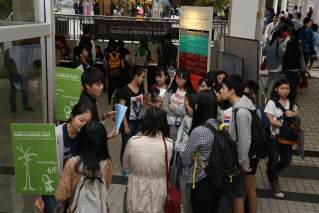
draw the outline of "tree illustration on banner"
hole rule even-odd
[[[31,190],[33,191],[37,189],[32,188],[30,180],[30,169],[29,162],[33,160],[30,159],[30,157],[35,156],[39,156],[36,154],[32,153],[28,153],[28,152],[31,147],[27,148],[26,151],[24,151],[22,146],[21,143],[19,148],[17,145],[17,150],[18,150],[23,153],[23,156],[18,158],[19,161],[23,159],[24,159],[23,165],[24,164],[26,168],[26,183],[25,188],[21,189],[24,190],[22,191]],[[28,188],[28,183],[29,185],[29,189]]]

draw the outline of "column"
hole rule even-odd
[[[260,41],[260,42],[262,41],[263,31],[264,23],[262,19],[261,18],[257,18],[256,25],[256,30],[255,39]],[[262,14],[266,4],[266,0],[260,0],[259,3],[258,12]]]
[[[282,0],[281,8],[281,12],[282,11],[286,12],[287,6],[287,0]]]
[[[277,13],[277,10],[278,0],[273,0],[273,4],[274,12]]]
[[[298,12],[301,12],[300,5],[301,7],[301,1],[300,0],[296,0],[296,4],[294,4],[298,6]]]
[[[315,5],[314,12],[315,10],[314,21],[313,19],[314,23],[319,23],[319,1],[317,1],[317,3]]]
[[[306,15],[309,11],[310,4],[310,0],[304,0],[304,2],[302,14],[301,22],[302,22]]]

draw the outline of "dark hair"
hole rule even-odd
[[[181,68],[177,70],[175,77],[171,85],[167,90],[167,91],[172,93],[176,93],[177,89],[178,85],[177,87],[176,78],[178,77],[186,79],[186,82],[184,86],[185,91],[188,92],[192,90],[194,90],[194,88],[193,88],[190,76],[190,73],[188,69],[186,68]]]
[[[290,57],[299,58],[302,56],[301,47],[300,49],[299,39],[294,37],[292,38],[288,41],[286,48],[286,50],[285,54],[289,55]]]
[[[103,178],[101,173],[100,162],[102,160],[111,159],[108,149],[107,136],[106,130],[103,124],[98,121],[93,120],[88,122],[82,127],[80,132],[79,137],[78,143],[72,155],[73,156],[78,156],[80,159],[76,164],[74,168],[76,173],[83,175],[89,179],[93,182],[97,178],[95,177]],[[79,170],[79,165],[83,162],[83,167],[82,174]]]
[[[283,23],[285,19],[284,15],[283,17],[282,15],[280,18],[281,23]]]
[[[272,8],[271,7],[270,12],[274,12],[274,9]]]
[[[71,113],[72,117],[70,115],[70,117],[67,122],[67,123],[71,123],[72,122],[72,118],[76,117],[78,115],[88,112],[90,112],[92,116],[92,118],[94,113],[92,108],[90,104],[84,101],[79,101],[73,108]]]
[[[84,27],[86,28],[83,28],[83,34],[86,35],[90,33],[90,31],[88,27]]]
[[[278,80],[275,84],[271,93],[271,98],[274,98],[278,100],[280,99],[279,95],[275,88],[277,88],[284,84],[288,84],[290,88],[290,91],[287,97],[288,100],[292,103],[294,103],[294,98],[290,82],[288,80],[284,79],[279,79],[281,80]]]
[[[249,88],[250,94],[253,94],[257,95],[259,90],[259,87],[257,83],[256,82],[252,80],[249,80],[245,82],[245,87]]]
[[[95,46],[99,51],[100,52],[95,55],[98,56],[98,57],[102,55],[102,51],[100,46],[97,45]]]
[[[275,42],[277,37],[282,38],[282,33],[281,33],[277,31],[278,32],[275,32],[273,33],[271,41],[269,42],[269,46],[270,46]]]
[[[310,18],[304,18],[303,23],[304,25],[308,24],[311,20]]]
[[[205,83],[207,86],[207,87],[211,87],[212,90],[213,88],[213,83],[214,83],[212,79],[208,77],[205,77],[201,78],[198,84],[199,85],[201,85],[204,81]]]
[[[276,14],[272,17],[275,17],[275,15],[278,19],[278,15]]]
[[[289,12],[288,17],[289,19],[293,19],[292,13],[291,15]]]
[[[164,40],[165,39],[169,41],[173,40],[172,39],[172,34],[165,34],[164,36]]]
[[[85,48],[82,46],[76,46],[73,51],[73,52],[80,60],[80,55],[84,53],[83,52]]]
[[[190,131],[189,134],[197,127],[199,126],[209,119],[212,118],[216,119],[217,117],[217,108],[218,104],[217,103],[217,99],[214,91],[210,90],[205,90],[198,92],[190,101],[190,107],[193,108],[194,113],[193,116],[192,126]],[[197,110],[196,107],[196,103],[197,105]]]
[[[291,23],[289,19],[287,18],[285,18],[283,22],[284,24],[283,28],[285,26],[287,27],[287,31],[288,30]]]
[[[296,13],[296,14],[299,20],[301,17],[301,13]]]
[[[144,116],[141,131],[142,135],[147,136],[152,138],[156,137],[157,134],[162,133],[163,137],[163,138],[168,137],[170,132],[170,127],[167,121],[167,117],[165,112],[161,109],[156,107],[150,107],[146,112]]]
[[[318,25],[316,24],[312,24],[311,29],[314,31],[312,32],[317,32],[318,30]]]
[[[227,100],[223,100],[220,102],[218,102],[218,104],[221,108],[222,110],[226,110],[232,106],[232,104]],[[216,92],[216,93],[218,92],[219,94],[222,87],[222,84],[217,84],[215,88]]]
[[[118,43],[116,42],[112,42],[110,46],[113,52],[114,50],[114,52],[117,51]]]
[[[293,36],[299,40],[300,38],[300,34],[299,30],[294,30],[294,29],[290,31],[291,36]]]
[[[103,73],[98,69],[94,67],[90,67],[84,72],[83,73],[81,77],[81,81],[85,91],[87,90],[86,85],[87,84],[91,86],[95,83],[102,82],[100,83],[105,83],[105,77]]]
[[[283,32],[287,32],[289,28],[288,29],[288,24],[287,26],[286,24],[281,27],[281,28]]]
[[[195,90],[191,90],[193,91],[190,91],[185,94],[185,98],[189,99],[188,100],[188,103],[198,92]]]
[[[141,46],[139,47],[145,47],[148,51],[149,49],[148,44],[146,40],[144,40],[141,42]]]
[[[284,14],[284,11],[279,12],[282,14]]]
[[[298,9],[298,6],[296,5],[293,7],[296,9]]]
[[[308,18],[311,18],[312,14],[311,16],[311,13],[307,13]]]
[[[124,41],[122,40],[118,40],[118,45],[120,48],[124,47]]]
[[[99,8],[99,2],[95,2],[95,3],[94,7],[97,8]]]
[[[162,76],[164,72],[164,76],[168,78],[165,80],[165,84],[168,85],[171,83],[171,79],[167,70],[167,68],[163,67],[159,68],[157,68],[155,72],[155,77],[158,76]]]
[[[215,81],[215,76],[213,72],[209,72],[205,74],[204,77],[205,78],[209,78],[213,81],[213,85]]]
[[[152,7],[152,5],[148,5],[149,9],[153,8]]]
[[[225,76],[225,77],[229,74],[226,72],[221,70],[217,72],[216,73],[216,80],[218,76],[222,74],[226,75]]]
[[[169,60],[167,64],[167,67],[173,66],[176,70],[177,68],[177,64],[175,60]]]
[[[249,99],[251,100],[254,105],[255,105],[255,102],[253,97],[252,94],[244,92],[243,95],[244,95]]]
[[[143,68],[139,66],[135,66],[133,70],[129,73],[128,78],[127,84],[131,82],[132,82],[136,75],[139,76],[144,72],[145,72]]]
[[[222,84],[226,84],[225,85],[228,89],[229,90],[234,89],[236,96],[241,97],[242,97],[245,87],[241,77],[235,74],[234,74],[226,76],[223,80],[222,83]]]

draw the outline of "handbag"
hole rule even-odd
[[[177,180],[177,170],[178,168],[176,162],[177,151],[174,152],[173,165],[171,167],[170,174],[171,186],[175,188],[177,188],[176,184]]]
[[[163,139],[165,147],[165,155],[166,173],[166,179],[167,191],[167,195],[165,199],[164,206],[164,212],[167,213],[180,213],[181,211],[181,206],[180,208],[181,200],[181,195],[180,191],[175,188],[169,186],[170,179],[168,169],[168,152],[166,143],[165,139]]]
[[[300,68],[300,72],[303,72],[307,70],[307,67],[305,63],[303,55],[301,55],[303,56],[299,58]]]
[[[306,71],[302,71],[304,72],[301,72],[298,78],[298,88],[303,89],[308,87],[307,77],[306,75]]]
[[[262,64],[260,68],[260,70],[264,71],[267,70],[266,59],[268,58],[265,56]]]
[[[303,37],[306,41],[309,47],[310,52],[309,53],[310,56],[315,55],[317,55],[316,52],[313,47],[309,42],[307,38],[305,36],[304,32],[302,28],[299,29],[299,30]]]

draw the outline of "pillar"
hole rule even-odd
[[[273,0],[273,5],[274,11],[276,14],[277,10],[278,0]]]
[[[257,18],[256,26],[256,30],[255,39],[260,41],[261,42],[262,42],[263,30],[264,24],[264,20],[263,22],[262,18]],[[265,9],[266,4],[266,0],[260,0],[259,3],[258,12],[262,14],[263,12],[264,7]]]
[[[295,3],[296,6],[297,4],[298,8],[298,12],[301,12],[300,5],[301,7],[301,1],[300,0],[296,0]]]
[[[319,23],[319,1],[317,1],[317,4],[316,2],[314,10],[315,12],[314,19],[314,23]]]
[[[301,22],[302,22],[306,15],[309,11],[310,4],[310,0],[304,0],[304,2],[302,14]]]
[[[287,6],[287,0],[282,0],[281,8],[281,12],[282,11],[286,12]]]

